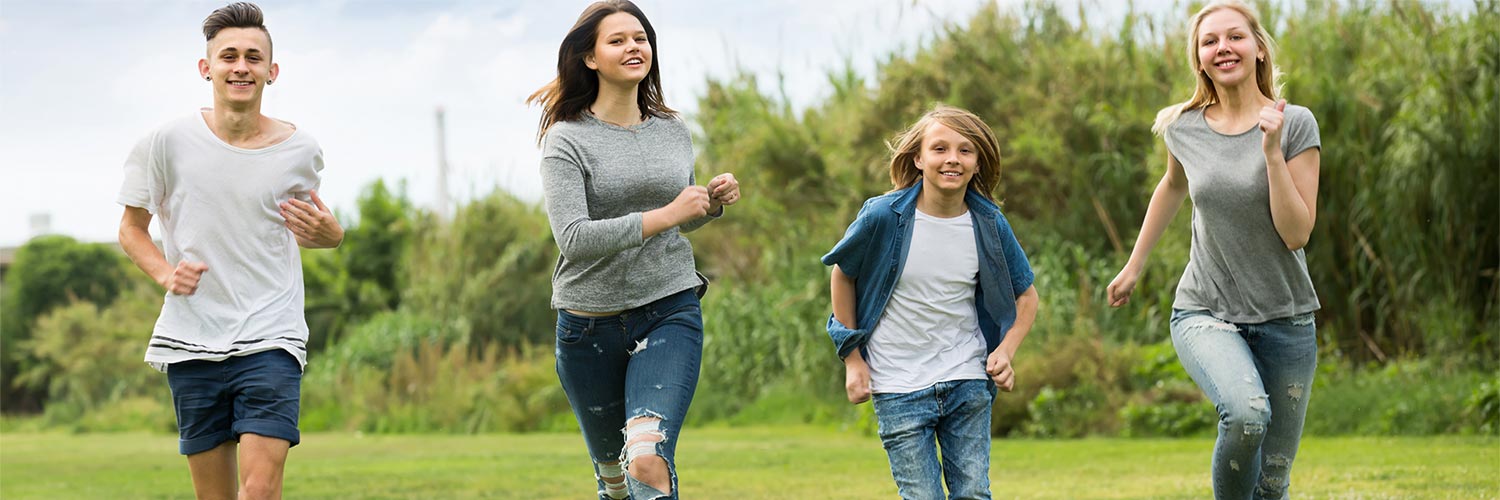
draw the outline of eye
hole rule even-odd
[[[640,37],[636,37],[635,41],[639,43],[646,43],[648,39],[644,36],[638,36]]]
[[[1212,39],[1205,39],[1202,44],[1202,45],[1206,46],[1211,45],[1216,41]]]
[[[1231,36],[1231,39],[1234,40],[1239,40],[1243,39],[1243,36],[1239,35],[1236,34],[1236,35]]]
[[[942,152],[946,150],[947,149],[943,146],[934,146],[932,149],[937,152]]]

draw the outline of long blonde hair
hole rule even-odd
[[[1220,101],[1214,83],[1206,73],[1198,56],[1198,39],[1201,23],[1206,16],[1223,9],[1230,9],[1244,15],[1260,50],[1265,52],[1264,60],[1257,63],[1255,75],[1258,89],[1269,99],[1279,100],[1281,72],[1274,62],[1276,50],[1275,42],[1260,22],[1254,11],[1237,0],[1216,0],[1204,6],[1189,22],[1191,27],[1186,48],[1190,66],[1196,77],[1196,85],[1192,97],[1187,101],[1166,107],[1159,112],[1151,131],[1160,137],[1166,130],[1183,112],[1206,107]]]
[[[967,187],[993,202],[992,191],[997,187],[1000,173],[1000,155],[998,141],[991,128],[976,115],[964,109],[938,104],[907,129],[887,143],[892,155],[889,165],[893,191],[912,187],[921,177],[921,172],[915,167],[915,160],[920,153],[925,132],[932,123],[940,123],[958,133],[973,144],[978,154],[977,163],[978,168]]]

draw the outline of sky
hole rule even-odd
[[[587,1],[261,0],[281,74],[265,94],[262,112],[293,123],[320,142],[326,159],[321,197],[338,212],[352,214],[359,191],[377,179],[406,180],[409,196],[421,207],[436,204],[436,108],[445,107],[451,194],[459,201],[488,194],[498,187],[530,201],[540,199],[539,152],[534,142],[540,108],[526,106],[523,99],[555,76],[557,47]],[[131,147],[155,127],[213,104],[210,86],[198,76],[196,63],[206,52],[200,22],[224,1],[168,0],[0,0],[0,247],[19,245],[34,235],[30,220],[39,213],[50,217],[50,230],[86,241],[114,241],[122,209],[115,201],[123,175],[122,164]],[[826,74],[847,60],[866,75],[890,52],[912,48],[948,20],[963,21],[983,5],[982,0],[758,0],[754,1],[636,0],[658,31],[659,57],[667,103],[691,117],[708,78],[727,78],[738,68],[757,74],[763,86],[774,83],[780,69],[793,103],[804,107],[827,94]]]
[[[502,188],[525,200],[540,200],[539,152],[534,141],[540,109],[524,105],[524,98],[554,77],[559,42],[588,2],[555,0],[261,0],[281,74],[264,95],[263,113],[295,124],[322,144],[326,166],[320,196],[344,218],[353,213],[359,191],[376,180],[405,181],[411,200],[431,209],[436,202],[436,108],[445,107],[450,191],[458,203]],[[206,52],[200,22],[224,0],[0,0],[0,247],[16,246],[35,235],[30,221],[40,213],[50,219],[49,230],[87,241],[114,242],[122,209],[115,201],[123,175],[122,164],[131,147],[154,128],[211,104],[211,86],[199,77],[196,65]],[[666,103],[691,117],[709,78],[725,79],[740,69],[756,75],[764,91],[773,92],[779,76],[793,105],[801,109],[829,94],[826,74],[847,64],[868,77],[891,53],[909,53],[949,22],[963,23],[988,1],[1016,9],[1022,0],[635,0],[656,27]],[[1106,18],[1119,16],[1127,3],[1114,0],[1074,0]],[[1155,13],[1186,9],[1181,2],[1163,0],[1136,0],[1136,8]]]

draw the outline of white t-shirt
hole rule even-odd
[[[917,210],[908,256],[892,295],[866,346],[873,393],[902,393],[918,391],[944,381],[988,378],[984,369],[986,346],[979,328],[975,301],[979,264],[972,219],[968,212],[953,218],[937,218]]]
[[[160,223],[165,259],[174,266],[183,260],[207,264],[194,295],[167,294],[144,360],[164,372],[168,364],[190,360],[217,360],[279,348],[288,351],[305,366],[308,331],[304,314],[304,286],[298,246],[280,213],[279,204],[294,197],[309,201],[309,190],[318,189],[323,162],[321,148],[310,135],[297,129],[286,141],[255,150],[233,147],[213,134],[201,112],[168,123],[139,141],[124,164],[124,179],[117,202],[149,210]]]

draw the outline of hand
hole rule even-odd
[[[854,362],[846,361],[846,395],[850,403],[859,404],[871,400],[871,388],[869,368],[862,358]],[[849,357],[859,357],[860,353],[854,352]]]
[[[668,206],[676,216],[673,226],[706,216],[710,209],[710,203],[709,190],[703,186],[686,186],[676,199],[672,202]]]
[[[1107,287],[1108,300],[1111,307],[1120,307],[1127,303],[1137,283],[1139,276],[1139,272],[1131,270],[1127,267],[1118,274]]]
[[[733,205],[738,201],[740,197],[739,183],[732,173],[723,173],[710,180],[707,187],[710,194],[710,198],[711,206],[708,213],[718,213],[721,206]]]
[[[330,248],[338,246],[343,238],[343,229],[331,212],[321,200],[315,191],[309,191],[313,205],[294,198],[280,204],[281,214],[288,229],[292,231],[299,244],[311,248]]]
[[[170,274],[157,280],[169,293],[180,295],[193,295],[196,291],[202,274],[208,270],[208,266],[201,262],[189,262],[183,259]]]
[[[1261,109],[1259,119],[1259,128],[1264,133],[1263,140],[1263,150],[1268,156],[1279,153],[1281,144],[1281,134],[1284,117],[1284,111],[1287,101],[1283,99]]]
[[[1010,392],[1014,389],[1015,375],[1011,362],[1011,357],[1001,348],[997,348],[988,356],[986,366],[986,372],[1000,389],[1006,392]]]

